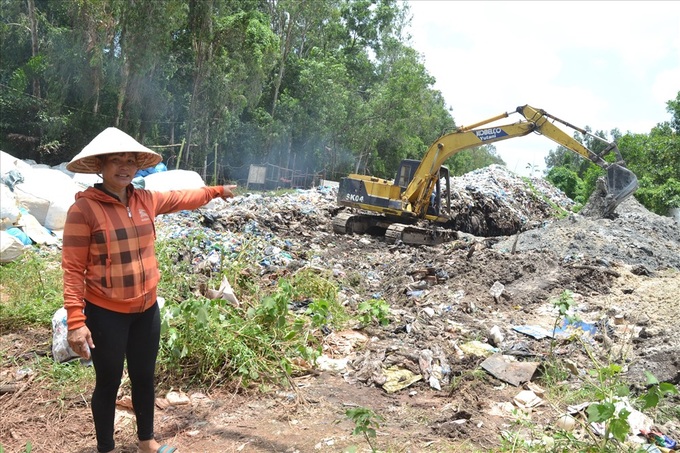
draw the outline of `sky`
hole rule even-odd
[[[623,133],[648,133],[657,124],[672,119],[666,108],[667,102],[675,99],[680,89],[680,1],[453,1],[409,0],[412,18],[408,32],[411,36],[410,46],[420,53],[428,73],[436,79],[435,88],[441,92],[457,126],[472,124],[506,112],[514,112],[517,106],[528,104],[581,128],[588,126],[594,131],[618,129]],[[558,145],[546,137],[531,135],[494,143],[497,151],[510,170],[522,175],[542,175],[547,153]],[[492,124],[509,124],[520,120],[523,116],[515,114],[506,119]],[[573,130],[563,127],[572,136]]]

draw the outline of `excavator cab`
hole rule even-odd
[[[435,216],[439,216],[442,212],[447,211],[450,215],[450,173],[448,167],[442,165],[439,169],[439,174],[429,198],[429,203],[426,211],[426,215]],[[395,184],[400,187],[402,194],[407,189],[413,178],[421,162],[420,160],[412,159],[403,159],[398,168],[395,180]],[[446,187],[441,187],[443,182]]]

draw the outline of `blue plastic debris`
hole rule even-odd
[[[552,335],[562,337],[569,336],[573,333],[578,333],[579,330],[583,332],[594,336],[597,331],[597,328],[595,324],[593,324],[578,320],[565,319],[561,327],[555,329]]]
[[[11,227],[6,230],[7,233],[17,238],[24,245],[31,245],[33,242],[30,238],[24,231],[19,228],[15,227]]]

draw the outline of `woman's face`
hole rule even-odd
[[[104,185],[108,190],[115,192],[119,192],[125,189],[131,182],[138,170],[138,167],[135,153],[118,153],[101,156],[101,173]]]

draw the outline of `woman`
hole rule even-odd
[[[99,173],[103,181],[77,194],[75,202],[68,211],[63,236],[62,265],[64,276],[64,305],[67,311],[68,341],[71,348],[84,359],[91,358],[97,376],[91,403],[99,453],[114,451],[114,420],[117,394],[126,360],[131,386],[132,400],[136,418],[140,452],[173,453],[176,448],[159,444],[154,438],[153,426],[155,398],[154,375],[160,335],[159,307],[156,301],[159,272],[154,246],[155,234],[154,219],[159,214],[195,209],[218,197],[233,198],[234,185],[203,187],[198,189],[156,192],[134,188],[131,182],[138,170],[155,166],[163,159],[160,155],[142,145],[124,132],[111,127],[99,134],[66,166],[69,171],[83,173]]]

